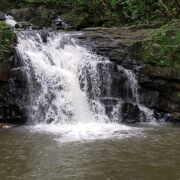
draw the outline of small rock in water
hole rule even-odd
[[[0,21],[4,21],[5,19],[5,14],[4,13],[0,11]]]
[[[125,102],[124,104],[123,102],[122,109],[122,122],[129,123],[131,123],[140,122],[141,112],[137,104],[129,103],[130,102]]]
[[[15,26],[15,28],[19,28],[26,29],[30,28],[34,29],[38,29],[39,28],[30,23],[26,22],[18,22]]]
[[[14,127],[15,125],[10,124],[0,123],[0,129],[9,129]]]
[[[57,17],[52,23],[52,27],[59,30],[62,29],[63,30],[67,30],[72,29],[72,26],[70,26],[66,23],[65,23],[63,19],[59,17]]]

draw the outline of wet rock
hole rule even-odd
[[[36,26],[39,27],[43,28],[44,27],[50,27],[51,25],[52,20],[54,16],[53,12],[54,11],[41,6],[37,6],[39,7],[31,7],[25,8],[13,9],[7,14],[9,14],[14,17],[15,20],[19,22],[27,22],[33,24],[36,28]]]
[[[174,112],[172,113],[174,122],[180,122],[180,113],[178,112]]]
[[[3,106],[2,105],[0,112],[1,116],[0,121],[0,123],[4,123],[17,124],[24,124],[26,121],[26,116],[24,112],[22,114],[22,109],[20,109],[19,105],[12,104],[8,104]],[[8,102],[7,100],[6,104]]]
[[[143,39],[149,34],[149,30],[128,28],[129,27],[120,27],[118,28],[87,28],[83,30],[83,35],[79,36],[83,46],[83,44],[88,45],[85,47],[92,47],[92,51],[100,55],[106,56],[111,61],[115,63],[114,67],[121,65],[127,69],[131,69],[136,75],[138,81],[141,103],[147,106],[156,110],[161,114],[171,114],[175,113],[180,112],[179,89],[180,91],[180,72],[178,68],[174,67],[161,67],[157,65],[143,64],[145,63],[142,59],[140,52],[142,45]],[[127,100],[132,99],[132,94],[131,90],[128,86],[127,76],[121,71],[119,71],[115,67],[112,71],[112,76],[111,93],[112,97],[117,98],[121,98]],[[173,117],[178,118],[178,116],[171,116],[173,120]],[[161,118],[168,119],[162,116],[161,115]],[[110,106],[108,109],[112,109]]]
[[[0,129],[9,129],[15,127],[15,125],[14,124],[0,123]]]
[[[28,22],[18,22],[15,26],[15,28],[28,29],[38,29],[38,27],[33,25],[34,24],[32,24]]]
[[[37,15],[35,11],[35,9],[31,8],[21,8],[19,9],[13,9],[8,12],[8,14],[9,14],[15,18],[13,19],[16,19],[18,21],[29,21],[34,17]]]
[[[171,84],[174,89],[176,90],[180,90],[180,82],[172,82]]]
[[[137,104],[136,104],[125,102],[124,104],[123,102],[122,109],[122,122],[127,123],[131,123],[140,122],[141,120],[141,112]]]
[[[117,65],[118,66],[115,66],[113,73],[112,71],[113,77],[113,79],[115,79],[119,81],[121,83],[123,83],[127,81],[128,79],[128,78],[122,67]]]
[[[117,102],[115,98],[127,100],[132,99],[132,93],[130,89],[127,85],[127,75],[125,75],[123,71],[117,69],[117,65],[120,64],[129,69],[133,69],[137,76],[139,81],[139,85],[141,86],[140,95],[142,94],[141,103],[149,107],[155,108],[158,112],[156,115],[158,120],[162,118],[167,121],[171,121],[180,119],[179,113],[180,109],[179,93],[180,87],[179,79],[180,80],[179,72],[176,68],[149,66],[151,65],[144,65],[140,69],[138,62],[136,62],[134,58],[129,55],[130,51],[135,52],[138,47],[139,44],[132,45],[143,38],[142,34],[134,34],[134,30],[129,30],[122,28],[93,28],[91,29],[86,29],[84,33],[78,37],[81,45],[87,47],[95,53],[108,57],[113,63],[111,70],[112,76],[111,95],[114,99],[103,98],[107,96],[107,92],[102,89],[102,101],[105,105],[107,114],[111,114],[114,106]],[[6,71],[9,67],[7,69],[4,66],[1,71],[6,73],[4,75],[0,73],[0,80],[2,82],[0,92],[0,108],[4,111],[0,114],[2,120],[6,119],[7,120],[13,119],[19,122],[26,118],[23,110],[21,106],[14,102],[14,98],[10,98],[10,95],[6,93],[7,89],[6,85],[2,85],[3,83],[8,81],[9,77]],[[126,123],[132,123],[141,121],[144,116],[137,104],[126,102],[122,106],[122,121]],[[10,93],[15,97],[20,97],[25,92],[23,84],[26,84],[20,79],[23,79],[20,71],[14,70],[12,73],[13,78],[12,78],[14,90]],[[53,23],[54,29],[66,29],[66,24],[60,19],[56,19]],[[33,24],[19,24],[19,28],[29,28]],[[47,37],[44,32],[43,42],[47,42]],[[38,16],[36,24],[42,19],[42,16]],[[102,71],[102,63],[99,66],[100,71]],[[35,17],[30,21],[35,23]],[[105,75],[101,74],[102,78]],[[14,106],[15,103],[18,107]]]
[[[112,98],[104,97],[105,98],[100,98],[100,102],[104,104],[104,105],[115,106],[117,105],[120,100],[121,99],[116,98]]]
[[[178,68],[170,67],[162,67],[156,66],[146,65],[142,70],[141,68],[141,72],[150,77],[155,78],[167,79],[174,80],[180,80],[180,72]]]
[[[61,30],[59,29],[66,30],[72,30],[73,28],[73,26],[69,26],[61,17],[57,17],[56,19],[52,21],[52,25],[51,25],[54,29]]]
[[[162,111],[173,113],[171,112],[179,112],[180,110],[180,103],[178,102],[179,103],[169,100],[168,98],[162,97],[161,96],[160,103],[160,104],[158,108]]]
[[[8,60],[4,60],[3,62],[0,62],[0,82],[8,82],[10,75],[10,64]]]
[[[17,71],[11,72],[14,67],[18,68],[19,66],[19,62],[17,63],[15,59],[11,57],[8,57],[1,62],[0,63],[0,123],[20,124],[24,123],[26,120],[26,115],[25,111],[21,105],[21,103],[15,98],[19,97],[23,97],[24,89],[23,91],[24,86],[20,87],[23,77],[21,73]],[[15,56],[15,53],[11,52],[12,55]]]
[[[114,108],[114,106],[112,105],[105,105],[105,112],[107,116],[111,119],[113,119],[112,113]]]
[[[0,11],[0,21],[4,21],[5,19],[5,14],[4,13]]]
[[[169,97],[171,101],[176,102],[180,104],[180,91],[173,91],[172,95]]]
[[[130,83],[127,75],[121,66],[116,66],[114,69],[114,71],[111,71],[112,75],[111,86],[111,96],[115,98],[120,98],[126,100],[132,99],[133,97],[133,93],[131,88],[131,84]]]
[[[174,122],[174,118],[172,114],[164,112],[162,112],[154,111],[154,117],[155,117],[157,121],[162,122]]]
[[[140,97],[141,103],[148,107],[153,108],[157,108],[159,104],[159,92],[157,91],[153,91],[146,89],[141,89],[139,93],[140,95]]]
[[[162,119],[166,122],[173,122],[175,120],[175,116],[173,116],[173,114],[168,113],[164,113]]]

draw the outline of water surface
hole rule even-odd
[[[180,180],[180,140],[179,142],[180,132],[179,127],[165,126],[161,127],[159,126],[141,125],[137,128],[131,127],[132,129],[131,133],[127,129],[122,131],[126,136],[103,138],[95,140],[95,139],[82,139],[82,141],[78,140],[64,142],[60,141],[62,137],[59,133],[34,131],[30,128],[25,127],[10,129],[12,130],[0,130],[0,179],[3,180],[59,180],[137,180]],[[131,135],[134,130],[135,135]],[[135,133],[137,131],[141,133]]]

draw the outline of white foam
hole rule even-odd
[[[128,138],[134,136],[142,135],[143,130],[139,128],[129,126],[115,123],[100,123],[94,122],[92,123],[87,123],[67,124],[40,124],[33,126],[29,127],[32,132],[36,132],[52,134],[56,135],[55,140],[61,143],[70,142],[77,142],[75,141],[83,142],[99,140],[108,139],[115,139]]]
[[[8,15],[5,15],[5,20],[6,24],[7,24],[12,27],[16,27],[15,26],[17,23],[12,16]]]
[[[40,32],[29,33],[23,32],[18,37],[19,42],[17,46],[17,49],[22,58],[24,65],[27,69],[26,74],[27,72],[29,91],[29,121],[39,123],[48,123],[53,120],[54,124],[62,122],[66,124],[68,121],[85,123],[84,120],[87,122],[96,121],[106,122],[109,120],[105,113],[104,105],[98,101],[98,97],[100,96],[101,92],[100,88],[102,83],[99,76],[98,67],[98,62],[101,62],[105,67],[107,60],[103,61],[101,57],[90,52],[86,49],[78,45],[71,36],[61,33],[56,34],[51,32],[47,38],[47,42],[43,42]],[[91,81],[91,90],[89,90],[88,82]],[[93,99],[90,99],[90,93]]]
[[[82,142],[106,139],[126,138],[138,135],[142,133],[141,129],[120,124],[114,122],[119,122],[120,118],[119,113],[120,103],[114,110],[112,114],[115,118],[110,119],[107,115],[105,110],[105,106],[99,99],[103,93],[103,88],[107,90],[111,86],[110,68],[108,72],[107,66],[110,61],[89,51],[85,48],[77,44],[70,34],[58,33],[54,33],[42,34],[42,32],[37,31],[29,32],[22,32],[18,34],[18,40],[17,51],[21,58],[26,70],[29,94],[28,101],[29,113],[28,115],[30,124],[36,124],[30,127],[30,130],[34,132],[46,133],[55,135],[55,140],[62,143],[78,141]]]

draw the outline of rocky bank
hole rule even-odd
[[[180,72],[178,67],[164,66],[147,62],[143,60],[143,52],[144,50],[143,43],[152,31],[158,27],[154,26],[139,27],[131,26],[127,26],[108,28],[86,28],[81,30],[82,33],[77,36],[76,37],[81,45],[85,46],[98,54],[108,57],[110,61],[133,71],[136,75],[138,82],[140,98],[140,102],[150,108],[155,110],[157,118],[163,118],[168,121],[175,122],[180,122]],[[27,91],[25,78],[22,71],[19,67],[21,67],[21,63],[13,49],[11,49],[11,53],[8,54],[0,64],[0,122],[17,123],[24,123],[26,120],[26,113],[22,104],[24,100],[25,96],[23,96]],[[58,17],[49,12],[46,12],[47,8],[42,10],[40,6],[35,12],[32,8],[18,9],[20,10],[14,9],[8,12],[14,16],[17,21],[24,22],[25,26],[16,26],[16,28],[33,28],[40,29],[46,26],[50,26],[51,30],[56,29],[70,30],[73,26],[68,25],[61,20],[57,21]],[[115,83],[113,88],[116,96],[119,97],[121,96],[122,85],[123,79],[121,71],[114,70],[114,81]],[[130,112],[132,114],[138,110],[136,107],[126,104],[124,111]],[[42,22],[39,27],[37,22]],[[1,18],[4,15],[0,14]],[[130,108],[130,111],[126,110]]]
[[[111,61],[121,65],[128,69],[130,69],[135,73],[138,80],[140,98],[140,102],[146,106],[159,112],[162,116],[165,115],[167,121],[174,121],[176,122],[180,120],[180,81],[180,70],[177,65],[177,67],[165,66],[161,66],[156,64],[152,64],[143,60],[143,48],[142,44],[149,35],[156,27],[145,27],[122,26],[124,27],[108,28],[88,28],[83,30],[84,34],[81,38],[85,41],[94,42],[92,43],[93,51],[101,55],[108,57]],[[121,79],[121,74],[116,74],[116,79],[119,75],[119,79]],[[118,90],[120,91],[120,85]]]

